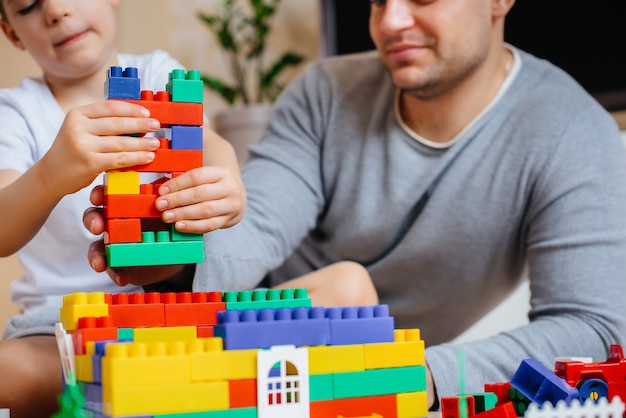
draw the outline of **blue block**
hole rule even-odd
[[[101,383],[102,379],[102,357],[103,356],[95,354],[97,355],[92,355],[92,372],[93,382],[96,383]]]
[[[264,309],[260,310],[228,310],[218,312],[218,324],[214,328],[214,336],[223,338],[224,348],[228,350],[239,349],[268,348],[274,345],[288,345],[302,346],[327,345],[330,341],[329,320],[324,317],[325,311],[324,307],[316,307],[310,308],[303,307],[299,308]]]
[[[122,67],[114,66],[109,68],[105,82],[104,89],[104,99],[125,99],[140,100],[141,96],[140,81],[137,68],[133,67],[128,67],[122,71]]]
[[[377,305],[375,306],[368,306],[328,308],[326,315],[330,321],[330,332],[331,340],[330,345],[340,345],[363,344],[394,341],[394,318],[389,315],[389,310],[387,305]]]
[[[553,371],[546,368],[542,363],[535,359],[524,359],[509,382],[512,386],[532,401],[541,406],[548,400],[554,407],[559,400],[564,400],[568,405],[571,400],[578,398],[578,390],[568,384],[565,380],[558,377]]]
[[[100,384],[88,383],[84,383],[83,390],[84,388],[84,395],[86,403],[85,408],[91,411],[95,412],[102,413],[102,387]]]
[[[203,128],[198,126],[184,126],[176,125],[171,127],[171,137],[170,148],[180,150],[203,150]]]

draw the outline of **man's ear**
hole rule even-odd
[[[492,18],[502,18],[506,16],[506,15],[513,6],[516,0],[492,0]]]
[[[9,22],[5,20],[0,20],[0,26],[4,34],[9,41],[17,48],[21,50],[26,50],[25,46],[24,46],[19,37]]]

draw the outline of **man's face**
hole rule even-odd
[[[371,0],[370,33],[380,55],[389,70],[393,81],[396,86],[421,99],[434,98],[446,93],[469,75],[483,62],[492,46],[492,29],[491,0]]]

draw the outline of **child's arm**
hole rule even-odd
[[[155,119],[151,119],[146,109],[136,105],[120,101],[103,101],[78,108],[68,112],[52,146],[44,156],[22,175],[13,170],[0,170],[0,256],[11,255],[25,245],[39,230],[52,210],[63,197],[89,185],[103,171],[151,162],[154,158],[154,152],[158,147],[158,141],[154,138],[123,137],[118,135],[140,132],[152,132],[159,129],[159,122]]]
[[[245,211],[246,203],[246,196],[233,147],[205,125],[204,130],[204,166],[182,174],[176,178],[163,183],[158,190],[161,195],[156,204],[158,209],[163,211],[163,220],[168,223],[175,223],[176,229],[187,232],[205,233],[221,228],[227,228],[234,225],[241,220]],[[95,271],[101,272],[106,270],[109,275],[118,285],[133,284],[144,286],[163,281],[191,282],[193,273],[179,265],[123,268],[112,269],[107,267],[104,255],[104,243],[100,240],[92,244],[88,252],[89,263]],[[92,207],[85,212],[83,219],[85,227],[91,232],[99,236],[104,230],[104,219],[100,208]],[[96,206],[101,206],[103,201],[103,188],[99,186],[92,191],[91,203]],[[159,201],[167,202],[165,207],[160,206]]]

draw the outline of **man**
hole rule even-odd
[[[504,20],[515,0],[390,0],[371,2],[370,31],[378,52],[329,59],[311,66],[292,83],[279,100],[264,138],[252,151],[252,157],[243,174],[248,198],[248,213],[236,227],[207,235],[206,263],[198,265],[193,284],[195,290],[250,288],[266,278],[271,286],[343,259],[356,261],[367,267],[382,303],[388,303],[399,327],[419,327],[428,347],[426,353],[429,370],[429,403],[433,405],[435,390],[440,397],[458,394],[457,350],[464,350],[466,392],[482,392],[484,384],[509,380],[523,358],[533,357],[550,367],[556,356],[593,356],[597,361],[607,358],[609,343],[623,343],[626,331],[626,159],[615,122],[584,90],[562,71],[503,42]],[[527,267],[532,294],[529,325],[481,341],[459,345],[447,344],[505,298],[520,282]],[[89,211],[84,221],[88,224],[95,213]]]

